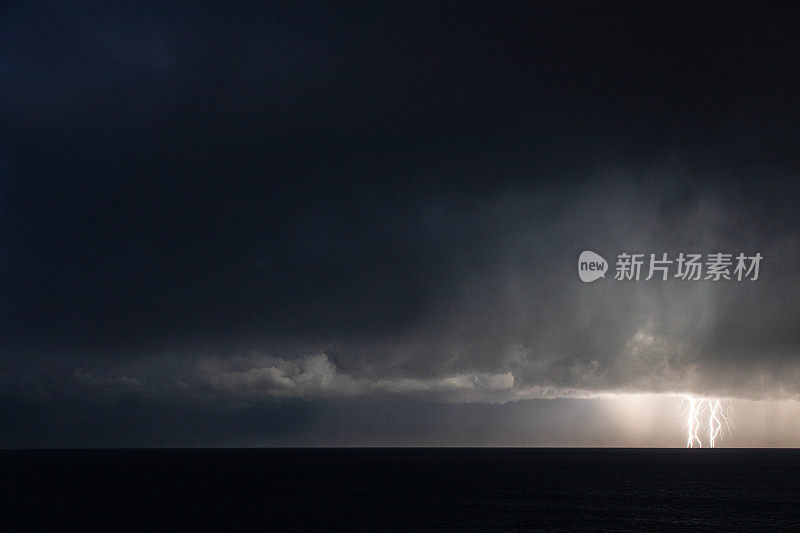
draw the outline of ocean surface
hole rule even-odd
[[[496,530],[675,531],[800,530],[800,450],[510,449],[377,449],[46,450],[0,452],[2,503],[0,522],[1,531],[54,530],[257,530],[262,531],[393,530],[486,531]]]

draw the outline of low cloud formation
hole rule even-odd
[[[227,359],[211,358],[201,361],[198,368],[197,386],[227,393],[240,398],[278,397],[285,398],[358,396],[368,394],[412,394],[439,398],[446,401],[503,401],[513,392],[514,380],[512,373],[498,374],[478,373],[460,374],[442,378],[415,379],[411,378],[386,378],[382,379],[356,378],[339,371],[325,354],[318,354],[294,360],[277,358],[261,357]]]

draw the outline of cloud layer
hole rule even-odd
[[[797,104],[800,45],[792,6],[750,13],[704,6],[655,8],[554,6],[544,9],[387,5],[370,9],[274,4],[232,12],[213,6],[132,6],[120,3],[42,2],[0,6],[0,398],[47,412],[69,403],[75,416],[104,402],[146,402],[176,412],[274,406],[284,427],[306,420],[294,407],[355,401],[369,410],[387,402],[421,402],[438,412],[460,404],[489,408],[536,399],[678,392],[751,399],[796,398],[800,392],[800,170],[800,111]],[[585,249],[611,260],[625,253],[759,253],[764,257],[758,281],[615,281],[612,272],[591,284],[581,283],[574,266]],[[7,420],[26,423],[11,410]]]

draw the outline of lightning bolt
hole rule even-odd
[[[686,420],[686,448],[703,447],[703,437],[707,437],[708,446],[714,448],[724,429],[730,433],[732,425],[732,410],[728,401],[719,399],[696,398],[686,394],[682,399],[683,408],[682,413]]]

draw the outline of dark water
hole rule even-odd
[[[207,529],[268,530],[541,530],[800,530],[800,450],[486,449],[364,449],[218,450],[12,451],[0,452],[2,502],[0,530],[67,529],[137,530],[203,530]]]

